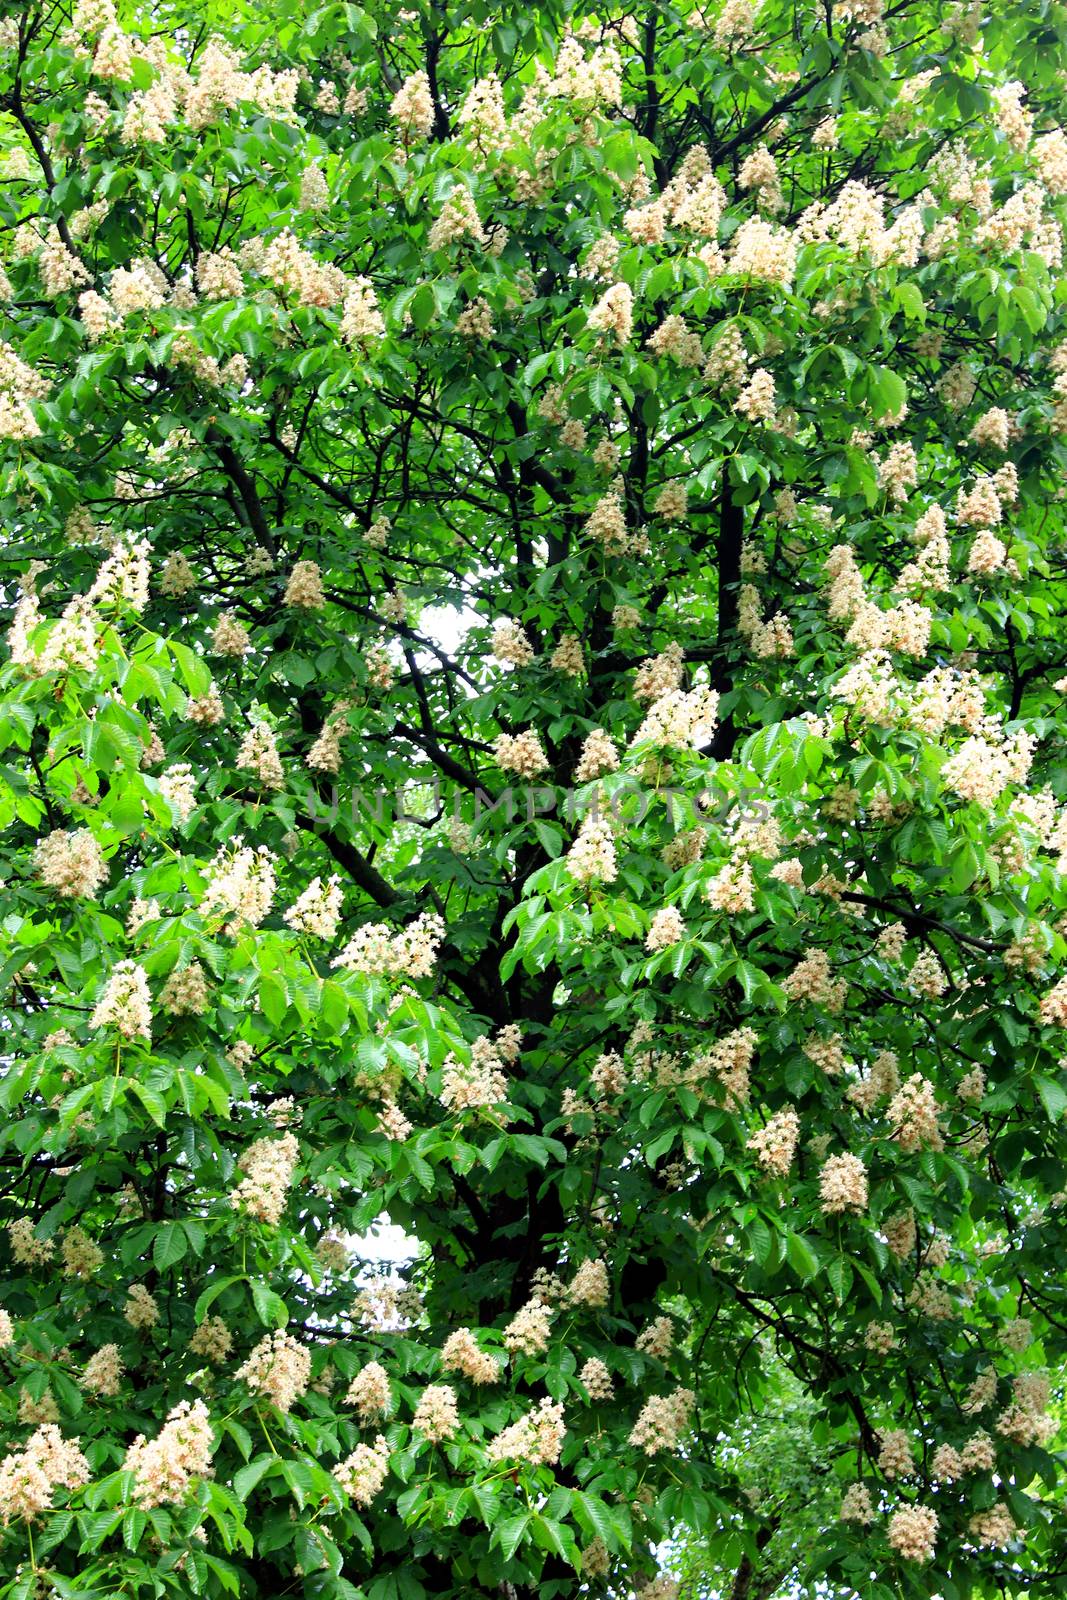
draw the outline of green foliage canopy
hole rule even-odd
[[[8,634],[0,720],[4,1034],[0,1597],[225,1594],[363,1600],[674,1591],[656,1553],[680,1525],[698,1529],[738,1598],[790,1571],[875,1600],[1059,1591],[1067,1565],[1056,1408],[1065,1346],[1067,776],[1058,729],[1067,663],[1063,494],[1067,320],[1063,279],[1065,14],[1058,4],[632,5],[355,4],[114,8],[0,4],[0,486]],[[793,1481],[755,1493],[738,1454],[787,1373],[816,1450],[820,1514],[791,1545],[781,1532]],[[418,1242],[415,1260],[394,1271],[364,1241],[383,1213]]]

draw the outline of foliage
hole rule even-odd
[[[828,1537],[837,1519],[839,1502],[829,1449],[821,1444],[817,1403],[776,1359],[771,1348],[763,1348],[766,1389],[762,1406],[748,1409],[719,1450],[719,1463],[733,1465],[736,1505],[759,1510],[762,1522],[757,1552],[743,1550],[740,1540],[685,1532],[669,1552],[669,1569],[680,1575],[683,1600],[728,1594],[740,1575],[755,1596],[781,1594],[826,1595],[824,1580],[804,1581],[810,1567],[818,1565],[818,1544]]]
[[[769,1577],[881,1600],[1059,1591],[1067,1568],[1058,1410],[1065,1337],[1067,822],[1063,755],[1067,315],[1063,282],[1065,12],[1059,5],[747,5],[449,3],[132,7],[0,4],[2,588],[13,621],[0,677],[4,912],[3,1210],[0,1596],[302,1595],[312,1600],[673,1592],[656,1556],[679,1527],[697,1531],[722,1592],[755,1594]],[[806,1431],[820,1499],[801,1517],[792,1465],[761,1452]],[[384,1213],[420,1244],[409,1266],[378,1266],[368,1235]]]

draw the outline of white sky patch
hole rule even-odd
[[[419,1241],[389,1220],[384,1212],[376,1221],[366,1235],[352,1235],[350,1241],[352,1250],[359,1258],[368,1263],[398,1265],[407,1263],[419,1256]]]
[[[453,658],[466,640],[471,628],[484,623],[484,619],[470,607],[440,606],[431,606],[423,609],[419,614],[418,631],[431,640]]]

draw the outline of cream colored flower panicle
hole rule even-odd
[[[591,1357],[584,1364],[578,1374],[579,1381],[584,1386],[593,1402],[607,1401],[614,1397],[614,1386],[609,1369],[603,1361],[595,1357]]]
[[[434,914],[423,913],[403,930],[396,932],[384,924],[367,924],[359,928],[331,965],[358,973],[394,976],[427,977],[432,974],[440,945],[445,935],[445,925],[442,919]]]
[[[776,386],[772,374],[764,368],[757,368],[736,398],[733,409],[750,421],[773,421],[777,413]]]
[[[944,1483],[954,1482],[963,1475],[964,1469],[961,1455],[952,1445],[942,1444],[934,1452],[930,1466],[930,1476],[933,1481]]]
[[[32,637],[43,621],[36,596],[27,592],[18,602],[7,638],[12,662],[37,677],[52,673],[89,672],[96,666],[99,651],[96,612],[86,596],[77,596],[65,607],[59,618],[48,625],[47,637],[38,649]]]
[[[681,751],[692,748],[701,737],[710,736],[717,723],[719,697],[717,692],[701,685],[689,691],[674,689],[655,700],[634,736],[632,743],[636,745],[647,742],[659,747]]]
[[[84,1487],[91,1479],[89,1465],[76,1440],[64,1440],[55,1424],[46,1424],[37,1428],[23,1446],[0,1460],[0,1520],[6,1528],[14,1521],[33,1522],[52,1508],[55,1490],[61,1487],[71,1491]]]
[[[350,1382],[345,1398],[347,1403],[355,1406],[361,1425],[386,1417],[391,1409],[391,1394],[388,1375],[385,1369],[377,1361],[370,1361],[357,1372]]]
[[[673,1320],[668,1316],[662,1316],[654,1319],[641,1330],[635,1341],[635,1349],[665,1363],[673,1351],[675,1330]]]
[[[907,977],[908,986],[917,993],[932,999],[938,998],[949,987],[949,979],[936,953],[930,949],[922,949],[916,958]]]
[[[1033,151],[1034,163],[1041,182],[1052,196],[1060,196],[1067,192],[1067,139],[1062,128],[1055,128],[1034,141]]]
[[[910,1255],[915,1248],[917,1235],[916,1224],[911,1210],[895,1214],[886,1220],[883,1226],[887,1244],[891,1252],[899,1259],[903,1259]]]
[[[619,282],[611,285],[601,296],[588,315],[588,326],[593,332],[612,339],[614,343],[620,346],[628,344],[632,336],[634,307],[632,291],[628,284]]]
[[[469,128],[482,156],[505,149],[509,141],[509,135],[500,80],[494,72],[485,77],[477,80],[470,86],[457,118],[459,126]]]
[[[694,865],[701,860],[703,851],[708,841],[708,830],[702,827],[697,827],[677,834],[660,852],[662,860],[671,872],[677,872]]]
[[[266,1138],[255,1141],[242,1153],[237,1165],[243,1176],[231,1192],[230,1200],[233,1207],[271,1226],[277,1226],[281,1219],[300,1152],[298,1141],[290,1132],[278,1140]]]
[[[782,988],[790,999],[805,1000],[823,1005],[832,1012],[840,1011],[848,994],[846,979],[833,977],[830,959],[826,951],[819,949],[809,950],[793,970],[783,981]]]
[[[650,953],[669,948],[684,938],[686,930],[684,920],[676,906],[661,907],[655,914],[646,936],[645,947]]]
[[[898,1477],[910,1475],[914,1469],[914,1461],[911,1444],[907,1434],[902,1429],[883,1431],[879,1434],[879,1445],[878,1466],[888,1479],[894,1480]]]
[[[87,1282],[96,1275],[104,1261],[104,1253],[80,1226],[74,1226],[65,1230],[61,1250],[64,1275]]]
[[[684,520],[688,513],[688,492],[685,484],[674,482],[663,484],[653,503],[653,512],[668,522]]]
[[[675,1450],[688,1427],[691,1412],[696,1400],[692,1391],[680,1388],[665,1396],[654,1396],[645,1402],[629,1435],[629,1443],[650,1456],[666,1451]]]
[[[708,884],[705,893],[705,898],[714,910],[735,915],[751,912],[755,906],[754,894],[755,888],[752,865],[747,859],[735,857],[725,864]]]
[[[497,1033],[493,1042],[495,1051],[503,1061],[510,1065],[514,1065],[519,1059],[521,1054],[523,1035],[521,1027],[516,1024],[508,1024],[501,1028]]]
[[[7,1230],[12,1257],[20,1265],[31,1266],[44,1265],[50,1261],[54,1252],[54,1246],[51,1240],[38,1238],[32,1221],[27,1215],[16,1219],[7,1225]]]
[[[190,1354],[201,1357],[213,1364],[218,1365],[227,1359],[232,1349],[233,1339],[224,1321],[219,1316],[208,1316],[194,1331],[188,1346]]]
[[[940,1108],[936,1100],[933,1085],[920,1074],[912,1074],[894,1096],[887,1110],[887,1117],[893,1128],[893,1135],[902,1150],[914,1151],[924,1148],[939,1150],[944,1148],[938,1121]]]
[[[453,1437],[459,1428],[459,1417],[455,1390],[448,1385],[426,1386],[421,1394],[412,1419],[412,1427],[430,1441],[436,1443]]]
[[[501,663],[518,667],[523,667],[531,664],[535,658],[534,650],[522,626],[509,618],[502,618],[494,623],[491,644],[491,651],[495,659]]]
[[[633,697],[640,702],[654,702],[670,692],[680,689],[683,681],[684,667],[684,656],[681,646],[673,640],[661,653],[642,662],[635,673],[632,688]]]
[[[664,242],[666,227],[666,208],[662,198],[649,204],[630,208],[624,213],[623,224],[626,231],[635,242],[647,245],[656,245]]]
[[[186,822],[196,807],[196,789],[197,777],[191,765],[187,763],[179,763],[166,768],[159,778],[160,793],[174,811],[180,823]]]
[[[205,695],[191,698],[187,701],[185,715],[188,720],[199,726],[209,727],[218,725],[225,720],[225,707],[217,688],[213,685]]]
[[[980,1429],[966,1441],[960,1453],[961,1465],[965,1473],[973,1471],[991,1472],[996,1470],[996,1448],[990,1436]]]
[[[478,1385],[498,1382],[503,1372],[499,1362],[481,1350],[471,1330],[461,1327],[448,1336],[442,1349],[441,1360],[444,1370],[458,1372]]]
[[[233,937],[243,926],[257,927],[269,912],[276,886],[274,858],[265,846],[253,850],[237,836],[230,846],[221,846],[208,871],[208,886],[200,904],[200,913],[205,920],[218,915],[228,918],[225,931]]]
[[[903,502],[907,497],[909,490],[915,487],[918,481],[918,464],[913,446],[908,441],[898,441],[891,446],[886,457],[878,466],[879,485],[885,489],[891,500],[898,503]]]
[[[866,1169],[862,1161],[850,1152],[842,1155],[830,1157],[823,1166],[820,1173],[820,1202],[822,1211],[827,1214],[839,1214],[847,1212],[863,1213],[866,1209],[868,1201],[868,1186]]]
[[[552,1310],[538,1299],[533,1299],[517,1312],[504,1330],[503,1338],[506,1348],[514,1354],[521,1354],[532,1357],[544,1353],[548,1346],[551,1334]]]
[[[330,262],[322,263],[302,247],[289,229],[283,229],[272,241],[265,251],[259,252],[255,264],[258,270],[281,291],[295,297],[302,305],[330,308],[342,303],[350,282],[341,270]]]
[[[428,243],[430,250],[442,250],[469,237],[475,244],[486,245],[486,235],[471,192],[463,183],[459,183],[449,194],[439,215],[434,222],[429,232]]]
[[[487,1449],[487,1459],[492,1462],[509,1460],[537,1464],[553,1465],[558,1462],[565,1433],[563,1406],[544,1397],[535,1409],[490,1440]]]
[[[286,1414],[307,1389],[311,1370],[311,1354],[288,1333],[279,1330],[262,1338],[235,1374],[236,1378],[245,1381],[252,1392],[263,1395]]]
[[[320,877],[314,878],[294,903],[283,915],[283,921],[295,931],[307,933],[319,938],[330,939],[336,934],[340,919],[343,897],[339,878],[334,874],[325,884]]]
[[[445,1060],[442,1070],[441,1102],[450,1110],[461,1111],[497,1106],[507,1099],[507,1077],[500,1054],[493,1042],[483,1036],[471,1044],[469,1059],[462,1060],[451,1054]]]
[[[107,878],[107,870],[100,847],[91,833],[84,828],[68,832],[56,829],[39,842],[34,853],[35,866],[42,882],[65,898],[95,898],[97,891]]]
[[[1016,1524],[1007,1506],[999,1502],[991,1508],[972,1517],[967,1526],[971,1537],[980,1547],[1004,1550],[1015,1540],[1024,1536]]]
[[[129,545],[120,541],[103,563],[88,593],[88,600],[100,606],[127,606],[137,612],[143,611],[148,603],[150,571],[149,560],[150,548],[146,540]]]
[[[1001,1335],[1001,1341],[1007,1349],[1020,1353],[1026,1349],[1032,1341],[1033,1333],[1031,1319],[1024,1317],[1016,1317],[1005,1323]]]
[[[90,1017],[89,1025],[93,1030],[113,1026],[125,1039],[151,1038],[152,1016],[151,996],[145,971],[139,964],[131,960],[123,960],[115,966]]]
[[[108,290],[112,309],[121,321],[142,312],[156,311],[165,304],[169,285],[153,262],[143,259],[133,260],[128,267],[119,267],[112,274]]]
[[[935,1551],[939,1520],[936,1512],[928,1507],[909,1505],[895,1511],[888,1522],[887,1535],[890,1546],[903,1558],[922,1564],[932,1559]]]
[[[579,832],[566,857],[567,872],[579,883],[613,882],[618,871],[614,834],[609,819],[592,807],[584,816]]]
[[[645,342],[647,347],[657,354],[668,357],[684,367],[700,367],[704,361],[704,353],[699,335],[688,327],[683,317],[673,314],[664,319],[656,330]]]
[[[863,1483],[856,1483],[849,1486],[842,1499],[839,1514],[840,1520],[848,1522],[856,1522],[868,1527],[874,1520],[874,1512],[869,1489]]]
[[[317,163],[313,162],[306,167],[301,175],[299,191],[299,208],[304,211],[314,212],[328,209],[330,201],[329,187],[325,177]]]
[[[310,560],[301,560],[295,564],[288,579],[283,599],[286,605],[311,610],[321,610],[325,604],[325,597],[322,586],[321,572],[317,563]]]
[[[429,81],[426,72],[419,70],[407,77],[390,102],[390,113],[405,139],[427,137],[433,127],[434,110]]]
[[[611,738],[603,729],[594,728],[586,737],[583,743],[581,754],[574,774],[576,783],[584,783],[597,778],[606,773],[618,770],[620,763],[619,754]]]
[[[1039,1007],[1039,1019],[1043,1026],[1067,1027],[1067,975],[1058,981],[1041,999]]]
[[[549,768],[549,761],[536,731],[527,729],[514,736],[504,733],[498,735],[494,743],[494,755],[502,771],[511,772],[524,779],[533,778]]]
[[[141,1434],[129,1448],[122,1469],[134,1473],[134,1500],[145,1509],[167,1504],[179,1505],[185,1500],[194,1482],[210,1474],[213,1449],[213,1430],[204,1402],[198,1399],[192,1402],[183,1401],[170,1412],[158,1436],[150,1442]]]
[[[119,1393],[125,1369],[118,1344],[109,1343],[100,1347],[85,1365],[80,1386],[89,1393],[105,1398],[111,1398]]]
[[[744,1027],[733,1031],[719,1040],[706,1052],[699,1055],[693,1063],[693,1074],[698,1079],[707,1077],[714,1078],[723,1090],[727,1108],[733,1110],[748,1103],[750,1092],[750,1070],[758,1043],[757,1035],[751,1027]]]
[[[360,1443],[350,1455],[334,1469],[334,1476],[343,1489],[357,1506],[364,1508],[371,1504],[381,1491],[388,1475],[390,1450],[388,1443],[382,1435],[378,1435],[372,1444]]]
[[[569,1288],[569,1298],[572,1304],[597,1308],[607,1306],[610,1296],[610,1281],[606,1264],[602,1258],[584,1260],[579,1266]]]
[[[772,1115],[764,1127],[758,1130],[748,1139],[746,1147],[755,1151],[763,1169],[776,1176],[786,1176],[792,1165],[800,1131],[799,1119],[796,1112],[790,1106]]]
[[[846,1059],[845,1045],[840,1034],[823,1037],[813,1032],[808,1035],[802,1046],[805,1055],[829,1077],[836,1077],[844,1070]]]
[[[107,299],[95,291],[87,290],[79,294],[78,303],[79,311],[86,336],[90,344],[95,344],[119,327],[119,320]]]
[[[886,1355],[896,1347],[897,1343],[895,1332],[891,1324],[886,1322],[873,1321],[868,1323],[864,1333],[864,1345],[868,1350],[880,1355]]]
[[[347,715],[351,702],[341,701],[333,710],[326,719],[305,758],[307,766],[314,771],[337,773],[340,769],[342,761],[342,739],[348,731]]]
[[[631,535],[627,528],[620,484],[614,481],[597,502],[583,525],[583,533],[602,547],[608,555],[639,553],[645,546],[641,535]]]
[[[59,1409],[50,1388],[46,1388],[39,1397],[32,1396],[25,1386],[20,1388],[17,1411],[17,1421],[21,1424],[33,1426],[42,1424],[59,1422]]]
[[[160,1314],[158,1304],[143,1284],[133,1284],[129,1290],[123,1312],[126,1321],[134,1329],[141,1332],[147,1332],[158,1323]]]
[[[247,631],[241,623],[229,613],[223,613],[217,621],[212,638],[212,650],[214,654],[230,657],[241,657],[248,653],[252,647]]]
[[[581,677],[585,670],[584,653],[580,639],[574,633],[567,633],[562,638],[550,657],[551,667],[567,676],[574,678]]]
[[[471,340],[490,341],[495,337],[496,331],[492,307],[484,297],[480,296],[474,299],[461,311],[456,320],[456,331],[461,337]],[[581,428],[580,422],[572,425]]]
[[[343,302],[339,331],[342,341],[350,347],[359,347],[382,337],[385,332],[385,323],[378,305],[376,292],[370,280],[362,276],[356,276],[351,282]]]
[[[276,743],[275,733],[264,723],[255,721],[245,733],[237,754],[236,764],[239,769],[251,773],[264,788],[274,791],[285,786],[285,774]]]

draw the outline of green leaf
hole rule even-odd
[[[794,1233],[786,1234],[785,1244],[787,1260],[801,1279],[806,1281],[814,1277],[819,1272],[819,1260],[811,1246],[803,1236]]]
[[[288,1324],[289,1316],[287,1306],[280,1296],[259,1280],[251,1280],[250,1287],[253,1303],[260,1322],[269,1327],[283,1328]]]
[[[137,1079],[127,1080],[127,1094],[132,1093],[141,1101],[153,1122],[161,1129],[165,1127],[167,1116],[166,1102],[161,1094],[155,1089]]]
[[[138,1549],[143,1534],[148,1522],[147,1514],[139,1508],[132,1508],[126,1512],[123,1521],[123,1543],[128,1550],[133,1552]]]
[[[152,1251],[154,1264],[159,1271],[165,1272],[182,1260],[187,1250],[187,1238],[181,1222],[168,1221],[160,1224],[155,1235]]]
[[[1050,1121],[1058,1123],[1062,1120],[1067,1109],[1067,1089],[1059,1081],[1043,1076],[1035,1076],[1034,1083],[1039,1097]]]
[[[414,326],[421,331],[429,327],[436,314],[436,300],[431,285],[423,285],[415,294],[410,303],[409,309],[411,320]]]
[[[575,1518],[586,1534],[600,1538],[611,1553],[626,1552],[630,1546],[632,1534],[628,1519],[622,1516],[623,1507],[613,1508],[605,1504],[603,1500],[588,1492],[575,1490],[572,1496],[572,1505]]]
[[[261,978],[259,986],[259,997],[262,1010],[272,1024],[276,1027],[280,1026],[286,1016],[288,1009],[288,997],[284,981],[276,976],[268,975]]]
[[[246,1501],[255,1487],[269,1471],[275,1467],[278,1458],[264,1453],[235,1472],[232,1481],[233,1492],[240,1501]]]
[[[839,1305],[844,1303],[852,1283],[852,1269],[850,1263],[842,1256],[838,1255],[832,1258],[826,1265],[826,1275],[833,1289],[835,1297]]]
[[[506,1562],[511,1561],[516,1553],[532,1520],[532,1512],[525,1512],[497,1524],[493,1534],[493,1541],[501,1550]]]
[[[761,1266],[765,1266],[770,1258],[773,1246],[773,1240],[770,1228],[763,1219],[756,1217],[749,1222],[746,1229],[746,1235],[754,1257]]]

